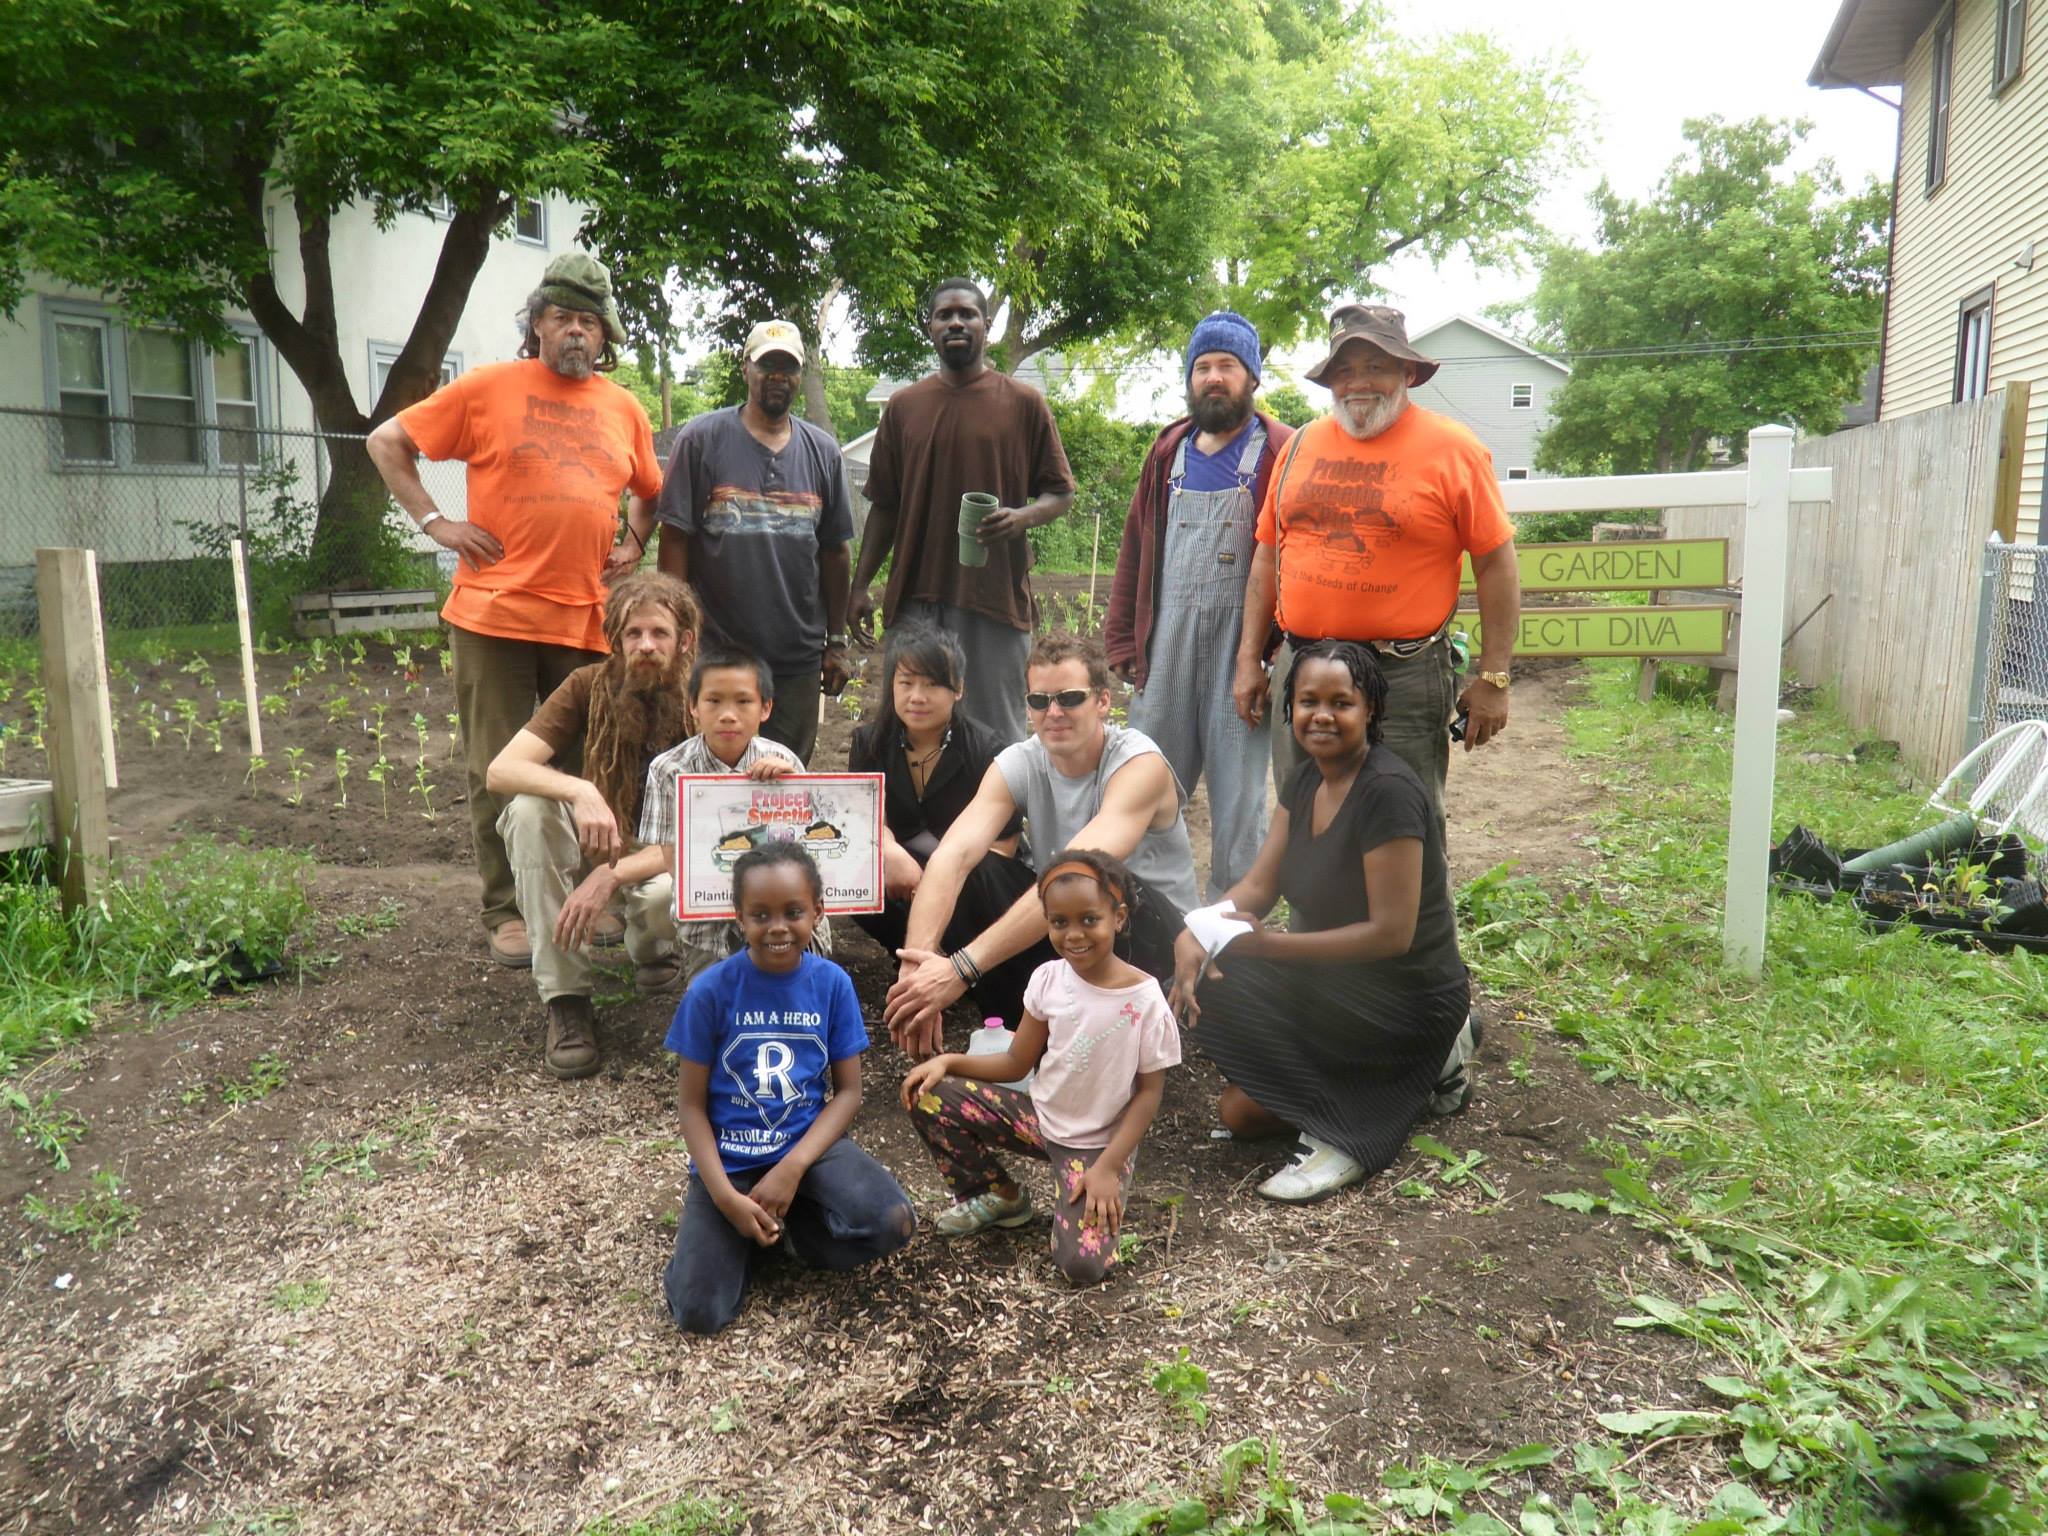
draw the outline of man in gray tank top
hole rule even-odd
[[[1036,856],[1043,859],[1067,847],[1090,848],[1123,859],[1144,887],[1129,924],[1131,962],[1162,978],[1172,975],[1172,948],[1186,913],[1200,903],[1184,811],[1185,793],[1158,747],[1143,734],[1109,724],[1110,676],[1101,646],[1093,640],[1058,634],[1041,638],[1028,657],[1026,707],[1035,734],[998,754],[974,799],[953,823],[927,865],[911,907],[899,978],[889,992],[884,1016],[899,1047],[916,1057],[939,1050],[943,1009],[965,993],[972,977],[1046,937],[1047,925],[1036,889],[1027,892],[992,926],[948,956],[938,946],[966,877],[1020,809]]]

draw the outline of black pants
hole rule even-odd
[[[896,1251],[909,1241],[915,1226],[914,1210],[901,1187],[884,1166],[844,1137],[827,1149],[803,1176],[788,1211],[785,1230],[798,1258],[818,1268],[847,1271]],[[687,1333],[710,1334],[724,1327],[739,1313],[754,1266],[769,1251],[739,1232],[716,1206],[695,1170],[691,1171],[674,1250],[664,1276],[665,1297],[672,1319]],[[747,1193],[774,1165],[730,1175],[735,1187]]]
[[[969,873],[941,939],[941,947],[949,953],[967,944],[990,927],[1036,884],[1036,871],[1023,860],[990,852]],[[1037,966],[1055,957],[1050,944],[1042,940],[1020,954],[984,970],[982,979],[969,994],[985,1017],[999,1017],[1013,1027],[1021,1014],[1024,990]],[[910,903],[892,900],[881,913],[855,914],[855,922],[891,955],[904,944]]]

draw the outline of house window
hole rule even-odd
[[[455,214],[455,208],[449,196],[445,192],[436,195],[427,203],[428,216],[444,222],[453,220]]]
[[[61,455],[66,462],[113,462],[112,420],[113,411],[107,323],[100,320],[77,318],[60,320],[53,326],[58,409],[60,413]]]
[[[401,351],[400,345],[372,341],[370,345],[370,369],[371,381],[370,402],[373,408],[382,397],[391,371]],[[462,356],[458,351],[445,352],[441,366],[437,387],[450,383],[462,371]]]
[[[1993,289],[1988,287],[1962,301],[1959,313],[1954,392],[1954,398],[1957,402],[1981,398],[1989,392],[1989,363],[1992,339]]]
[[[1510,467],[1506,473],[1506,479],[1510,481],[1528,480],[1530,476],[1530,470],[1525,467]]]
[[[514,237],[520,242],[538,245],[546,245],[546,221],[544,204],[540,198],[522,198],[517,203],[514,218]]]
[[[1999,92],[2018,75],[2022,67],[2026,14],[2026,0],[1995,0],[1995,42],[1993,92]]]
[[[1516,383],[1511,385],[1511,409],[1533,409],[1533,383]]]
[[[1934,32],[1931,51],[1928,155],[1926,186],[1930,193],[1941,186],[1945,179],[1950,130],[1950,114],[1953,86],[1954,17],[1952,9],[1944,13]]]
[[[204,462],[198,426],[200,411],[192,344],[172,332],[135,328],[127,334],[127,363],[131,413],[134,417],[133,458],[137,464],[196,465]]]
[[[254,335],[240,332],[218,351],[210,351],[165,329],[123,326],[111,312],[46,302],[45,354],[51,401],[59,413],[58,462],[64,465],[107,465],[122,468],[215,468],[256,462],[260,425],[259,366]]]

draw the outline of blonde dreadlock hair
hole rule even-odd
[[[681,743],[694,731],[685,682],[689,673],[701,620],[698,607],[688,588],[674,577],[648,570],[616,582],[606,600],[603,628],[611,653],[592,685],[583,751],[584,776],[598,789],[628,840],[637,826],[648,756]],[[628,688],[628,659],[624,650],[626,627],[634,612],[650,606],[667,611],[679,633],[677,655],[651,693]]]

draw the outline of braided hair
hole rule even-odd
[[[1317,641],[1296,652],[1284,684],[1281,717],[1291,725],[1296,683],[1304,663],[1311,661],[1334,661],[1345,667],[1369,710],[1366,737],[1368,745],[1379,744],[1383,735],[1382,723],[1388,692],[1387,680],[1377,658],[1370,647],[1360,642],[1327,639]]]

